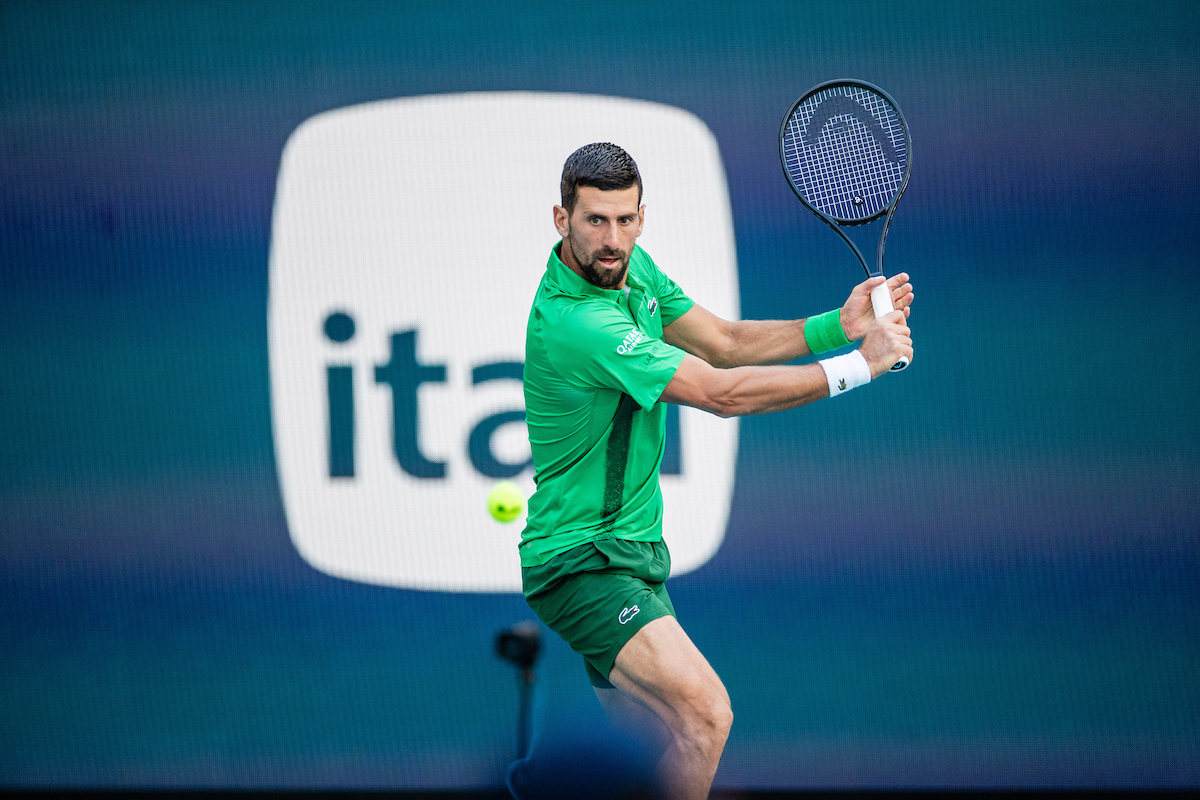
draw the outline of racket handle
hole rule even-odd
[[[892,301],[889,287],[886,281],[873,288],[871,295],[871,299],[875,316],[877,319],[895,310]],[[891,367],[891,371],[901,371],[909,365],[909,359],[903,355],[898,362]]]

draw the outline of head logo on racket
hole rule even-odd
[[[830,121],[848,116],[859,122],[873,137],[888,160],[893,162],[897,160],[897,151],[877,119],[861,105],[852,98],[844,98],[849,102],[834,102],[820,101],[806,127],[805,143],[814,147]]]

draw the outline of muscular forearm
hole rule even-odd
[[[799,366],[774,366],[740,367],[722,371],[728,384],[722,396],[722,405],[728,410],[725,416],[743,416],[781,411],[810,403],[828,396],[829,391],[825,373],[818,363]]]
[[[698,359],[688,356],[664,391],[663,400],[697,407],[723,417],[741,416],[775,412],[810,403],[828,396],[828,385],[823,368],[818,364],[795,366],[750,366],[727,369],[716,369]]]
[[[781,364],[811,354],[804,336],[804,320],[777,321],[773,320],[746,320],[730,323],[730,346],[721,363],[713,363],[714,366],[725,368],[744,366]]]
[[[683,316],[663,328],[664,340],[718,368],[781,364],[811,354],[804,332],[805,320],[775,321],[748,320],[732,322],[720,319],[696,304]]]

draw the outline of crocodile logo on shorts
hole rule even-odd
[[[638,606],[634,604],[634,606],[623,608],[619,615],[619,623],[623,625],[629,622],[640,610]]]

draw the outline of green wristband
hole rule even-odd
[[[840,309],[836,309],[807,319],[804,326],[804,335],[811,352],[815,354],[820,354],[849,345],[851,341],[846,337],[840,322]]]

